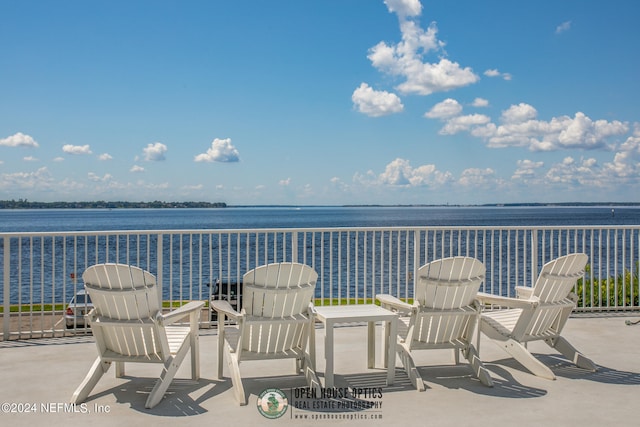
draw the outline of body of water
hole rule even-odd
[[[547,226],[590,225],[608,226],[640,224],[640,207],[603,207],[307,207],[192,209],[104,209],[0,210],[0,232],[49,232],[72,231],[140,230],[234,229],[261,228],[286,228],[408,226]]]
[[[209,290],[205,285],[219,278],[224,281],[237,280],[250,266],[291,258],[287,253],[295,246],[288,233],[219,233],[215,230],[254,229],[300,229],[346,227],[423,227],[488,226],[496,230],[472,231],[422,231],[416,241],[412,233],[395,231],[353,233],[341,232],[317,232],[301,235],[296,243],[300,261],[313,264],[320,274],[322,289],[318,286],[317,294],[346,297],[387,292],[389,286],[410,290],[414,248],[418,245],[422,263],[435,258],[469,251],[482,257],[487,267],[487,282],[502,294],[523,283],[531,268],[528,262],[532,255],[526,255],[533,235],[525,231],[498,231],[499,227],[596,226],[594,231],[548,231],[537,236],[537,244],[548,254],[575,251],[598,251],[591,266],[598,276],[607,277],[635,267],[640,242],[637,230],[601,231],[599,227],[640,225],[640,207],[603,207],[255,207],[208,209],[134,209],[0,210],[0,233],[87,232],[87,236],[22,236],[0,241],[0,261],[7,250],[10,255],[10,303],[65,302],[83,285],[78,279],[87,266],[99,262],[124,262],[150,269],[162,268],[164,299],[200,299]],[[119,235],[115,233],[107,237],[89,236],[92,231],[129,231],[134,230],[213,230],[202,232]],[[0,278],[4,277],[5,266],[0,262]],[[162,253],[156,252],[161,242]],[[4,300],[4,292],[0,297],[0,305]]]

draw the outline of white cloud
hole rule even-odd
[[[25,161],[30,162],[35,162],[40,160],[33,156],[26,156],[22,159]]]
[[[463,107],[458,101],[454,99],[449,98],[433,106],[432,109],[426,113],[425,112],[425,117],[430,118],[434,118],[443,119],[452,117],[456,116],[462,112]]]
[[[524,160],[518,160],[517,163],[518,167],[512,176],[512,179],[521,180],[527,180],[536,176],[536,171],[544,166],[544,162],[536,162],[526,159]]]
[[[485,187],[489,185],[493,186],[496,185],[501,185],[501,179],[497,178],[494,170],[490,168],[480,169],[482,168],[468,168],[463,171],[459,180],[458,183],[464,187]]]
[[[188,191],[198,191],[203,189],[204,188],[203,184],[198,184],[196,185],[186,185],[182,186],[182,189]]]
[[[143,188],[146,190],[154,191],[155,190],[165,190],[170,188],[170,184],[167,182],[157,184],[155,183],[148,183],[142,180],[138,180],[135,184],[135,187],[139,188]]]
[[[98,158],[99,160],[104,161],[112,160],[113,158],[110,154],[106,153],[103,153],[98,156]]]
[[[145,161],[161,161],[165,160],[165,154],[168,149],[166,145],[159,142],[152,143],[154,144],[149,144],[143,149],[144,157]]]
[[[392,93],[385,91],[377,91],[368,86],[366,83],[362,83],[359,87],[355,89],[352,95],[352,100],[358,111],[372,117],[379,117],[396,113],[402,112],[404,107],[399,97]]]
[[[607,180],[603,179],[602,170],[598,167],[596,159],[590,158],[577,161],[571,157],[566,157],[562,162],[554,165],[548,170],[545,176],[545,183],[560,184],[567,186],[605,187]]]
[[[403,17],[419,16],[422,11],[422,6],[419,0],[384,0],[384,2],[387,6],[389,12],[398,14],[398,16]]]
[[[62,151],[68,154],[77,155],[85,155],[92,154],[92,152],[89,145],[81,145],[83,146],[76,145],[66,144],[62,146]]]
[[[488,77],[501,77],[505,80],[509,81],[512,80],[512,75],[509,73],[503,73],[499,71],[496,69],[487,69],[483,74]]]
[[[290,177],[279,181],[279,185],[282,186],[289,186],[291,182],[291,178]]]
[[[15,147],[33,147],[35,148],[40,146],[31,136],[19,132],[15,134],[6,138],[0,139],[0,146]]]
[[[62,162],[66,159],[63,157],[58,156],[52,159],[54,160],[52,161],[57,162]]]
[[[574,117],[564,116],[554,117],[549,121],[537,120],[538,111],[532,106],[525,103],[511,106],[502,112],[500,119],[502,124],[496,125],[488,116],[477,114],[462,116],[455,116],[445,119],[445,124],[439,133],[449,135],[461,132],[468,132],[473,136],[486,140],[488,147],[494,148],[517,147],[525,147],[532,151],[552,151],[564,149],[609,149],[608,140],[612,137],[625,134],[629,129],[629,125],[620,121],[592,120],[581,112],[577,112]]]
[[[573,21],[566,21],[561,24],[557,26],[555,32],[556,34],[560,34],[567,31],[571,28],[572,22]]]
[[[47,168],[46,167],[42,167],[34,172],[20,172],[0,175],[0,189],[13,191],[20,190],[47,191],[53,188],[53,180]]]
[[[204,153],[199,154],[194,157],[194,162],[225,162],[230,163],[239,161],[239,152],[232,144],[230,138],[222,139],[215,138],[212,142],[210,148]]]
[[[506,110],[503,111],[501,117],[502,122],[509,124],[512,123],[520,123],[537,118],[537,110],[533,106],[523,103],[519,103],[521,104],[511,106]]]
[[[399,85],[398,88],[402,93],[413,93],[421,95],[428,95],[435,92],[447,91],[466,86],[476,82],[479,78],[468,68],[461,69],[459,64],[444,58],[437,63],[433,64],[428,63],[420,64],[417,63],[410,67],[412,71],[407,77],[407,81]]]
[[[437,39],[437,26],[433,22],[425,31],[420,25],[418,18],[421,10],[416,1],[388,1],[387,5],[389,10],[398,14],[402,39],[399,43],[389,45],[384,42],[380,42],[369,50],[368,58],[376,69],[386,74],[405,79],[397,88],[401,93],[410,94],[428,95],[435,92],[447,91],[469,85],[478,81],[479,77],[468,67],[462,67],[457,63],[441,56],[446,55],[443,49],[444,43]],[[427,62],[424,57],[431,52],[440,52],[441,58],[436,62]]]
[[[474,107],[488,107],[489,105],[489,101],[485,99],[481,98],[475,98],[472,104],[470,104]]]
[[[488,116],[480,114],[473,114],[469,115],[461,116],[454,117],[448,120],[443,128],[438,132],[444,135],[455,134],[459,132],[465,131],[469,131],[476,126],[488,124],[491,120]]]
[[[634,134],[634,136],[630,137],[619,147],[619,151],[615,154],[612,162],[605,163],[604,168],[606,171],[614,176],[622,178],[636,178],[640,177],[640,136]]]
[[[422,165],[415,168],[411,166],[410,161],[402,158],[397,158],[388,164],[383,172],[377,176],[372,171],[368,171],[365,175],[357,174],[354,177],[354,181],[367,185],[376,185],[402,187],[436,186],[441,185],[452,180],[452,175],[448,172],[444,172],[438,171],[434,164],[430,164]]]
[[[99,182],[106,182],[112,180],[113,176],[112,175],[107,173],[102,177],[101,177],[96,174],[92,172],[88,172],[88,178],[90,181]]]
[[[130,172],[135,173],[140,173],[145,171],[144,167],[137,165],[133,165],[130,170]]]

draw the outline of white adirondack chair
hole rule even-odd
[[[535,375],[550,379],[555,379],[554,373],[527,350],[526,344],[531,341],[542,340],[555,349],[579,367],[592,371],[596,370],[595,364],[575,349],[561,334],[571,312],[575,305],[576,295],[571,292],[577,281],[583,274],[588,258],[587,254],[577,253],[560,257],[545,264],[533,287],[516,287],[516,298],[509,298],[479,293],[477,298],[483,303],[497,305],[505,309],[483,311],[481,318],[480,330]]]
[[[94,308],[88,315],[98,351],[98,356],[89,372],[72,396],[71,403],[80,403],[84,401],[102,376],[110,367],[113,361],[116,365],[116,377],[121,377],[125,374],[124,362],[159,363],[165,367],[146,401],[146,408],[152,408],[160,402],[188,351],[191,350],[191,373],[194,380],[199,379],[198,319],[203,302],[190,302],[167,314],[162,314],[155,277],[150,273],[137,267],[121,264],[99,264],[87,268],[82,277],[87,291],[91,297]],[[190,318],[188,327],[171,324],[186,317]]]
[[[235,311],[227,300],[215,300],[211,302],[212,309],[218,312],[218,379],[223,375],[222,357],[226,357],[236,397],[240,405],[246,405],[247,399],[242,382],[239,366],[242,361],[280,359],[292,358],[296,360],[296,372],[305,374],[308,386],[320,393],[320,384],[315,371],[315,337],[314,316],[312,300],[314,296],[317,274],[311,267],[296,263],[274,263],[258,267],[243,275],[242,306],[241,312]],[[236,325],[226,324],[225,317],[235,320]]]
[[[479,308],[474,298],[485,276],[485,265],[477,259],[466,257],[452,257],[433,261],[419,268],[413,304],[408,304],[390,295],[383,294],[376,296],[382,307],[410,315],[400,319],[407,324],[406,335],[398,336],[398,352],[403,365],[411,381],[418,391],[424,391],[425,387],[411,354],[413,350],[438,349],[454,349],[455,364],[458,364],[460,350],[468,361],[476,377],[486,386],[493,386],[493,382],[489,373],[483,365],[472,343],[474,329],[479,317]]]

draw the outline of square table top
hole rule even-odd
[[[358,322],[382,320],[388,321],[398,317],[396,313],[390,311],[374,304],[358,304],[354,305],[345,305],[323,306],[318,306],[314,307],[317,317],[324,322],[329,321],[352,322]]]

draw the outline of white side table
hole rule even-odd
[[[383,339],[389,344],[385,346],[388,351],[384,358],[384,365],[387,369],[387,385],[393,385],[395,377],[395,365],[397,322],[398,314],[375,305],[355,305],[315,306],[316,316],[325,325],[325,358],[326,362],[325,375],[325,387],[334,387],[334,325],[342,323],[368,322],[367,356],[368,368],[373,368],[375,364],[375,322],[379,321],[386,322],[388,327],[384,328],[385,333]]]

